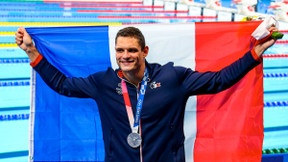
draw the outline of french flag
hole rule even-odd
[[[227,90],[214,95],[208,95],[190,96],[186,108],[184,123],[186,162],[192,162],[261,161],[263,134],[263,66],[261,63],[236,84]],[[49,88],[35,71],[32,71],[30,126],[30,145],[29,151],[30,161],[104,161],[105,154],[104,149],[101,122],[95,100],[89,99],[69,98],[58,94]],[[164,24],[137,24],[133,25],[142,31],[149,47],[148,62],[164,64],[173,61],[176,66],[183,66],[201,72],[219,70],[240,58],[249,50],[251,34],[261,22],[204,22],[206,23]],[[118,68],[115,56],[115,34],[121,29],[128,25],[112,25],[107,26],[58,27],[36,28],[26,28],[33,40],[38,50],[49,62],[69,77],[85,77],[95,72],[105,70],[109,67]]]

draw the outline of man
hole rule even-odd
[[[163,161],[167,162],[174,161],[185,161],[184,149],[183,117],[186,103],[189,96],[199,94],[206,94],[217,93],[230,87],[240,80],[247,72],[256,66],[261,62],[261,56],[265,50],[276,42],[272,39],[268,39],[264,43],[256,45],[253,50],[247,52],[244,56],[234,63],[218,72],[213,72],[199,73],[183,67],[174,67],[171,62],[163,66],[156,64],[149,64],[145,59],[150,49],[145,45],[145,41],[144,37],[139,29],[132,27],[128,27],[121,30],[117,33],[115,40],[116,59],[119,69],[114,71],[110,68],[105,71],[96,73],[91,75],[86,78],[68,78],[48,62],[38,51],[34,46],[31,38],[28,34],[25,29],[21,27],[17,31],[15,39],[18,46],[24,50],[32,61],[31,64],[49,86],[57,92],[66,96],[88,98],[93,98],[97,103],[102,123],[103,135],[105,147],[105,161],[117,161],[122,160],[126,162],[133,161]],[[119,85],[121,90],[116,94],[115,89]],[[272,26],[269,31],[278,31]],[[146,86],[159,87],[157,88],[146,88]],[[161,85],[154,84],[160,82]]]

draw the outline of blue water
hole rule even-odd
[[[77,22],[81,21],[82,22],[109,22],[114,23],[118,22],[127,23],[154,23],[159,22],[163,23],[186,22],[196,22],[201,20],[183,19],[179,20],[159,19],[140,19],[142,20],[136,19],[131,20],[125,19],[98,19],[98,16],[106,15],[130,16],[133,14],[121,13],[80,13],[76,10],[106,10],[119,10],[114,8],[67,8],[59,7],[59,4],[43,3],[32,2],[28,3],[22,2],[13,2],[15,3],[7,2],[0,2],[0,22]],[[267,13],[270,2],[271,1],[263,0],[258,3],[258,11],[262,13]],[[157,14],[153,13],[145,14],[140,14],[134,13],[133,16],[160,16],[158,15],[174,16],[174,14]],[[234,4],[227,0],[221,1],[223,7],[236,8]],[[139,9],[128,8],[120,10],[148,10],[146,9]],[[197,2],[204,3],[204,0],[194,0]]]

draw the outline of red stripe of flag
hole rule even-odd
[[[194,149],[194,162],[199,162],[250,161],[261,161],[262,150],[263,132],[263,64],[261,64],[248,73],[245,77],[229,89],[214,95],[201,95],[197,96],[197,132]],[[235,61],[245,54],[249,49],[251,33],[257,28],[260,22],[251,22],[247,23],[239,22],[222,22],[220,23],[196,23],[196,36],[195,40],[196,44],[195,50],[196,54],[195,58],[196,62],[196,71],[212,71],[219,70]]]
[[[155,11],[139,10],[77,10],[77,12],[95,13],[176,13],[174,14],[181,13],[189,13],[188,9],[187,11],[176,11],[178,10],[172,11]]]
[[[60,7],[64,7],[79,8],[164,8],[164,6],[139,6],[123,5],[59,5]]]
[[[98,16],[99,19],[214,19],[218,17],[215,16]]]

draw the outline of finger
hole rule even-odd
[[[17,32],[23,35],[28,32],[26,30],[26,29],[21,26],[17,29]]]
[[[16,38],[15,41],[22,41],[24,40],[20,38]]]
[[[20,41],[16,40],[15,41],[15,42],[17,45],[20,44]]]
[[[22,41],[16,40],[15,43],[18,45],[20,45],[24,42]]]
[[[23,34],[27,33],[26,29],[24,27],[20,26],[20,28],[23,33]]]
[[[16,32],[15,31],[15,35],[18,34],[18,35],[22,34],[19,28],[18,28]]]
[[[278,31],[278,28],[274,27],[270,27],[268,30],[269,32],[274,31]]]
[[[22,29],[20,28],[18,28],[16,33],[23,34],[24,36],[24,33]]]
[[[15,36],[15,40],[22,41],[23,41],[23,36]]]
[[[24,37],[24,34],[20,32],[16,32],[15,35],[17,37]]]
[[[264,45],[266,49],[273,45],[276,41],[276,39],[270,38],[270,39],[266,41],[263,45]]]
[[[17,37],[22,37],[25,36],[21,33],[16,32],[15,35]]]
[[[23,41],[23,38],[19,37],[15,37],[15,40],[22,41]]]
[[[271,27],[267,30],[269,31],[273,31],[271,30],[275,29],[275,27]]]

